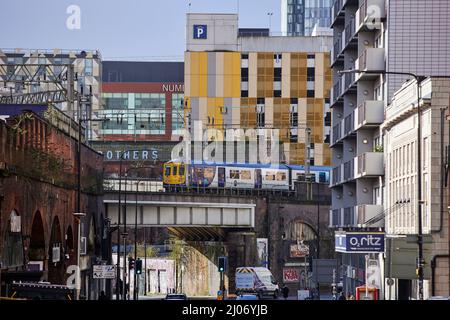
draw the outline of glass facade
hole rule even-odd
[[[105,117],[110,119],[110,121],[102,123],[102,134],[125,134],[135,135],[139,134],[158,135],[164,135],[166,132],[166,95],[163,93],[103,93],[104,109],[99,111],[100,117]]]
[[[320,27],[329,27],[331,24],[331,9],[333,0],[285,0],[287,3],[287,10],[285,14],[287,14],[287,36],[310,36],[316,24]]]
[[[181,129],[184,128],[184,95],[180,93],[173,93],[172,96],[172,133],[175,134],[179,134],[181,133]]]

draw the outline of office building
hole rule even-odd
[[[288,36],[311,36],[314,27],[329,27],[331,23],[331,12],[332,0],[281,0],[281,30],[283,35]]]

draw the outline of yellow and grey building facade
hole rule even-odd
[[[331,45],[331,37],[298,37],[240,36],[237,26],[237,14],[188,14],[187,31],[188,40],[185,55],[185,108],[186,124],[201,120],[204,127],[220,129],[278,129],[282,159],[288,164],[305,164],[306,128],[310,128],[311,158],[311,165],[331,165],[329,142],[331,120],[329,108],[329,101],[332,78],[329,49]]]

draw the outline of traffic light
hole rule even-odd
[[[219,257],[218,271],[221,272],[225,272],[226,268],[226,259],[228,258],[224,257]]]
[[[136,269],[136,271],[135,269],[136,274],[141,274],[142,272],[142,260],[138,258],[136,261],[135,265]]]
[[[134,269],[135,261],[132,257],[128,257],[129,267],[130,271],[132,269]]]

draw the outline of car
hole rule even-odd
[[[257,300],[259,299],[257,295],[253,294],[241,294],[243,295],[238,295],[236,296],[236,300]]]
[[[186,294],[182,293],[170,293],[172,294],[167,294],[164,300],[187,300],[187,298]]]

